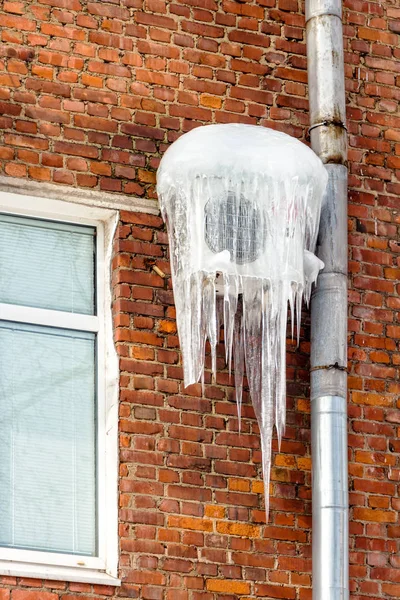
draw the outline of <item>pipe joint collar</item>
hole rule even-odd
[[[322,15],[333,15],[338,17],[342,20],[342,4],[341,0],[309,0],[306,4],[306,22],[315,17]]]
[[[347,395],[347,371],[335,369],[330,370],[322,369],[311,371],[311,402],[322,396],[337,396],[346,399]]]

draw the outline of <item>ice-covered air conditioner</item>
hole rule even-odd
[[[206,338],[211,343],[212,371],[216,374],[216,348],[223,323],[227,363],[234,357],[236,393],[239,412],[241,405],[244,365],[246,369],[252,401],[261,431],[264,478],[266,485],[269,480],[272,428],[275,422],[280,441],[285,425],[286,376],[285,367],[287,312],[290,305],[293,325],[296,316],[298,329],[302,298],[309,299],[311,287],[323,265],[314,254],[322,200],[328,177],[322,162],[306,145],[288,135],[263,127],[238,124],[201,126],[184,135],[171,145],[162,159],[157,176],[157,187],[162,214],[168,227],[174,293],[180,342],[183,358],[185,386],[203,379]]]

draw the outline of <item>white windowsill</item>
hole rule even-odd
[[[61,581],[100,584],[115,586],[121,586],[121,580],[105,572],[98,571],[94,569],[90,569],[75,567],[62,567],[47,565],[9,561],[0,561],[0,575],[6,576],[25,577]]]

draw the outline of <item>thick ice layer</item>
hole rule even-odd
[[[212,370],[216,376],[216,350],[220,326],[224,325],[226,357],[229,368],[234,357],[236,397],[240,417],[244,368],[247,373],[251,397],[261,433],[264,482],[267,493],[270,476],[272,431],[275,423],[280,443],[285,426],[286,382],[286,333],[288,304],[292,314],[292,331],[296,319],[298,333],[302,298],[309,300],[311,287],[323,265],[312,253],[315,247],[322,198],[327,182],[327,173],[320,159],[305,145],[285,134],[261,127],[235,124],[204,126],[182,136],[167,151],[159,167],[157,188],[162,212],[168,228],[175,302],[186,386],[203,379],[206,339],[210,341]],[[268,513],[268,496],[266,492],[266,509]]]

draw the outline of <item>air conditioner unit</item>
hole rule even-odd
[[[279,440],[284,430],[286,389],[285,352],[288,304],[299,320],[303,295],[309,300],[311,287],[323,265],[314,254],[322,200],[328,177],[322,162],[306,145],[286,134],[263,127],[238,124],[201,126],[184,135],[171,145],[162,159],[157,176],[157,187],[162,214],[168,227],[174,293],[177,315],[178,330],[183,358],[185,386],[198,381],[204,377],[204,351],[207,337],[211,343],[212,369],[216,373],[216,347],[219,337],[219,325],[224,322],[227,361],[235,354],[236,393],[240,411],[242,380],[245,362],[252,400],[262,434],[264,477],[268,481],[270,448],[273,423],[277,426]]]

